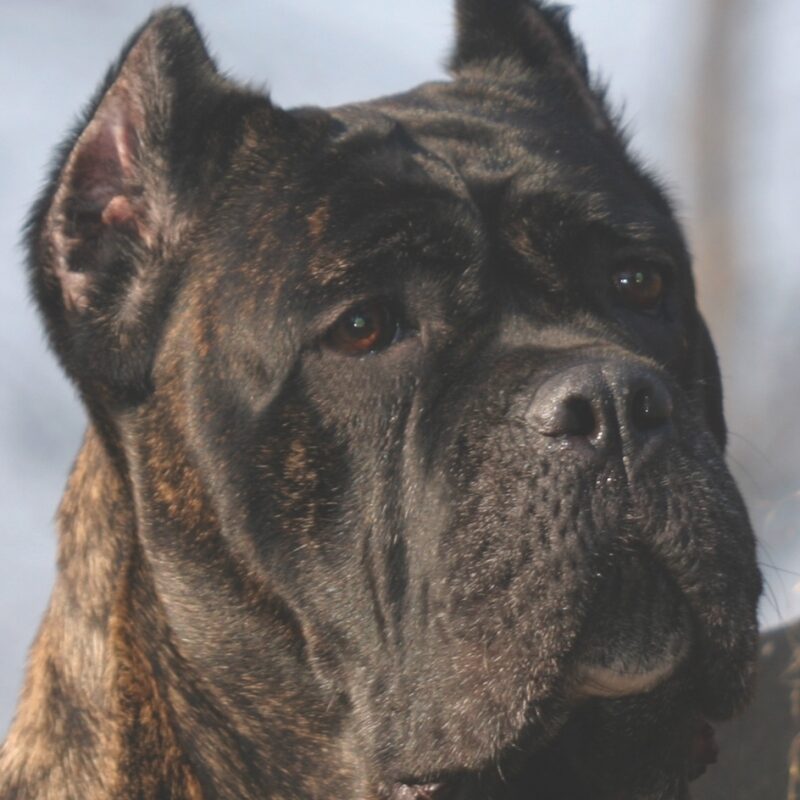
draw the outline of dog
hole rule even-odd
[[[690,780],[715,759],[711,720],[727,719],[746,704],[753,684],[760,579],[747,512],[723,459],[725,429],[716,354],[695,302],[687,247],[662,189],[634,160],[560,8],[531,0],[459,0],[451,81],[426,84],[401,95],[338,108],[286,110],[219,74],[187,10],[162,9],[134,35],[61,154],[28,226],[30,278],[52,347],[84,401],[91,421],[59,511],[59,576],[32,652],[22,699],[0,759],[2,798],[240,798],[636,800],[688,797]]]

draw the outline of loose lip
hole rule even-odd
[[[665,574],[658,571],[654,574],[648,569],[641,572],[641,561],[635,567],[628,590],[637,590],[642,581],[647,581],[651,591],[656,587],[665,604],[660,604],[655,616],[631,618],[625,611],[625,604],[620,596],[605,609],[608,615],[594,631],[603,630],[607,633],[609,620],[623,622],[631,630],[649,636],[670,618],[675,626],[661,638],[656,646],[651,645],[640,654],[625,647],[615,652],[604,647],[598,650],[593,634],[579,641],[573,664],[562,686],[562,699],[575,708],[590,700],[614,700],[650,693],[670,680],[691,656],[693,638],[690,610],[681,596],[670,588]],[[716,746],[713,730],[704,717],[699,716],[691,731],[687,755],[687,777],[691,780],[705,772],[706,767],[716,761]],[[451,800],[463,787],[459,780],[434,780],[395,783],[390,790],[387,800]]]
[[[664,657],[659,663],[644,670],[628,670],[621,665],[617,667],[578,663],[568,693],[574,699],[602,698],[611,699],[647,693],[669,679],[688,656],[689,650],[689,640],[677,632],[669,646],[665,650]]]
[[[590,698],[613,699],[648,693],[669,680],[690,655],[695,636],[691,610],[686,598],[676,585],[667,569],[642,548],[614,556],[614,572],[599,586],[583,628],[575,644],[572,663],[565,686],[567,701],[579,701]]]

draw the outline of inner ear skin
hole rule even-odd
[[[81,136],[76,151],[65,167],[61,186],[56,194],[47,222],[55,247],[54,275],[61,282],[64,304],[68,313],[84,313],[89,311],[93,281],[108,282],[102,273],[109,268],[108,259],[117,259],[114,253],[126,250],[125,239],[109,238],[121,235],[145,243],[141,233],[146,229],[145,210],[142,202],[141,188],[134,185],[133,165],[135,132],[121,113],[122,109],[118,100],[109,100],[112,110],[104,109]]]
[[[125,231],[131,234],[140,235],[141,232],[136,213],[129,199],[123,195],[114,195],[103,209],[101,216],[101,224]]]
[[[134,102],[124,87],[115,85],[104,100],[94,119],[81,136],[77,144],[74,157],[67,165],[63,179],[70,188],[70,195],[91,207],[102,209],[113,196],[124,193],[134,175],[134,162],[138,157],[136,128],[142,125],[141,115],[135,112]]]

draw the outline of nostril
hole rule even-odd
[[[538,388],[526,416],[540,434],[554,438],[567,437],[573,439],[595,437],[605,426],[607,409],[614,401],[602,374],[593,363],[573,367],[549,378]]]
[[[651,431],[665,424],[671,416],[671,404],[668,395],[663,391],[659,391],[656,387],[648,386],[638,390],[632,395],[629,410],[631,424],[635,430],[644,431]]]
[[[570,396],[563,402],[563,412],[562,435],[566,435],[588,437],[595,433],[597,426],[596,415],[591,403],[585,396]]]

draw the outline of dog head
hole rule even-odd
[[[228,692],[264,693],[292,652],[298,685],[328,711],[319,729],[350,742],[372,784],[397,797],[439,793],[614,797],[685,791],[695,719],[727,717],[745,701],[751,684],[760,580],[747,513],[723,461],[725,431],[715,353],[695,303],[687,246],[659,186],[632,159],[559,9],[524,0],[460,0],[452,81],[425,85],[403,95],[335,109],[279,110],[268,98],[221,78],[186,12],[161,11],[132,39],[64,153],[30,224],[31,275],[54,347],[131,486],[139,531],[156,588],[184,658]],[[279,616],[291,634],[270,637]]]

